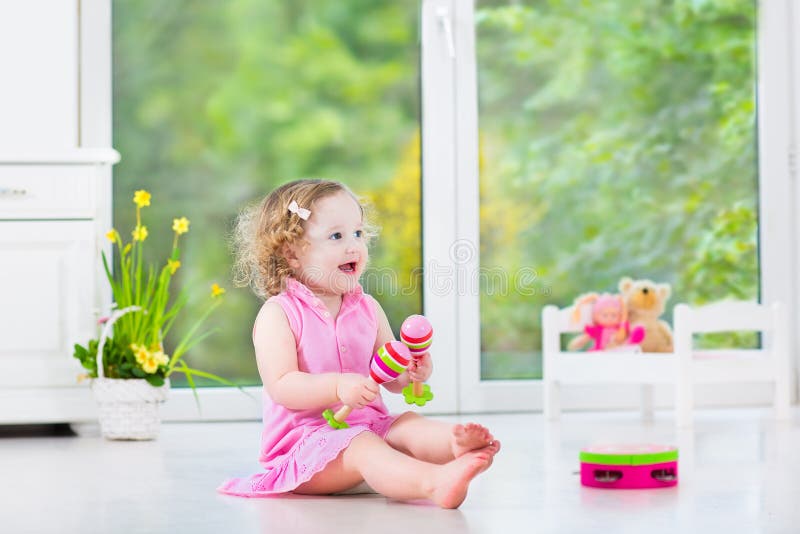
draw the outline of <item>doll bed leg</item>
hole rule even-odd
[[[560,384],[556,381],[544,379],[544,390],[544,411],[545,420],[556,421],[560,418]]]
[[[643,384],[641,387],[641,415],[643,420],[650,423],[654,418],[654,407],[653,384]]]

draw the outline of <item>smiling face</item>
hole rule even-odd
[[[317,294],[326,296],[341,295],[353,290],[357,286],[359,278],[366,266],[368,256],[363,226],[363,217],[361,208],[354,198],[346,191],[340,191],[330,196],[317,200],[310,209],[312,214],[306,222],[303,238],[305,242],[291,247],[287,258],[296,278]]]

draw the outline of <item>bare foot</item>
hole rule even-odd
[[[492,465],[494,456],[500,451],[501,445],[500,441],[494,439],[485,449],[490,455],[489,459],[485,467],[480,471],[484,471]]]
[[[478,449],[481,449],[491,444],[493,437],[487,428],[475,423],[469,423],[465,425],[458,424],[453,427],[452,431],[451,446],[454,457],[457,458],[468,452]]]
[[[467,453],[439,467],[433,481],[433,487],[431,492],[430,499],[443,508],[450,509],[457,508],[463,502],[466,497],[469,483],[475,476],[487,468],[493,454],[487,448]]]

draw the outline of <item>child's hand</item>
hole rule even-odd
[[[412,359],[407,369],[410,380],[414,382],[426,382],[432,373],[432,360],[429,353],[427,352],[417,359]]]
[[[378,393],[378,386],[371,380],[367,377],[353,373],[343,373],[338,377],[337,384],[337,395],[342,403],[353,408],[362,408],[374,400]]]

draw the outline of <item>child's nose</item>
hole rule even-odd
[[[356,251],[358,246],[358,239],[353,236],[350,236],[347,240],[346,245],[346,249],[348,252],[352,251]]]

